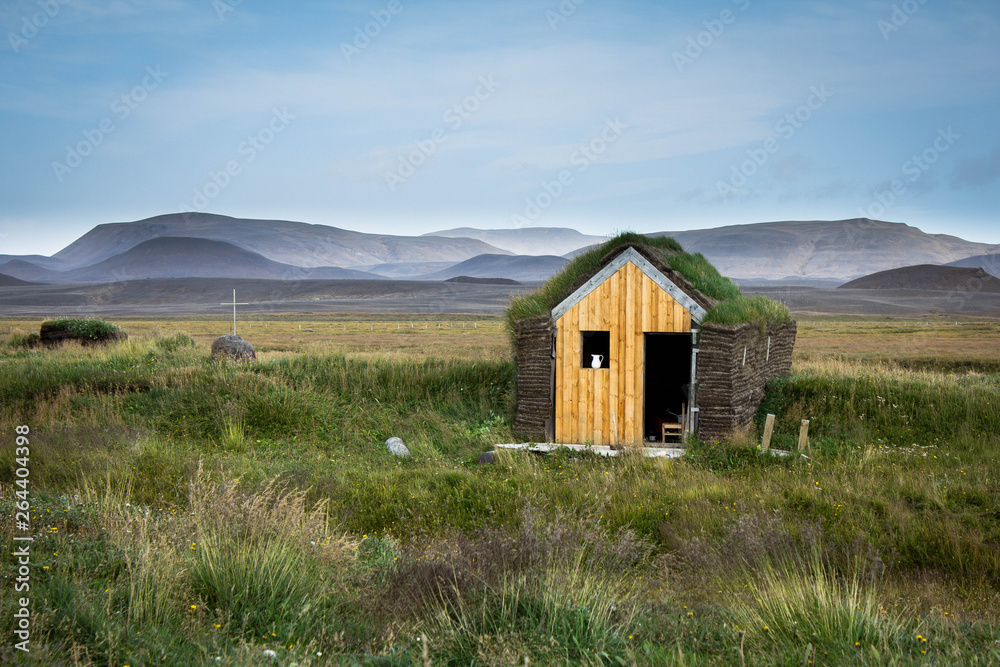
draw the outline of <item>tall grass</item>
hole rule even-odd
[[[498,583],[468,596],[456,591],[441,595],[431,603],[426,636],[443,639],[441,644],[431,646],[431,655],[438,659],[465,664],[509,664],[533,659],[545,663],[577,664],[602,663],[614,654],[621,654],[627,643],[626,638],[640,612],[634,596],[634,581],[629,576],[588,572],[583,566],[581,554],[567,563],[549,563],[535,571],[506,576]]]
[[[805,554],[786,552],[744,574],[750,585],[743,603],[735,606],[733,618],[741,632],[746,634],[753,648],[768,651],[778,647],[812,645],[829,659],[851,662],[874,647],[882,653],[899,652],[904,644],[911,643],[917,623],[911,615],[908,623],[903,616],[911,611],[894,606],[875,583],[862,581],[862,573],[859,569],[846,573],[839,572],[825,560],[817,543]]]
[[[52,352],[0,350],[3,430],[26,422],[32,427],[33,597],[40,665],[75,655],[80,664],[257,664],[273,653],[281,664],[470,664],[677,664],[739,664],[741,645],[745,664],[837,663],[986,664],[1000,659],[995,642],[1000,616],[1000,525],[994,486],[1000,475],[996,376],[939,373],[840,360],[797,362],[794,376],[771,384],[763,410],[778,414],[774,445],[793,449],[800,418],[813,420],[807,457],[761,456],[753,429],[719,445],[693,442],[685,459],[670,461],[561,452],[543,457],[501,450],[493,465],[477,465],[478,453],[509,439],[513,372],[509,362],[359,358],[336,354],[278,354],[247,366],[210,364],[207,349],[180,338],[133,338],[128,343],[93,349],[70,345]],[[13,448],[0,449],[0,530],[13,536]],[[384,439],[402,436],[414,455],[404,461],[385,452]],[[1,595],[4,617],[13,612],[13,596]]]
[[[191,484],[189,507],[193,526],[188,567],[192,591],[209,609],[224,617],[243,632],[257,634],[274,632],[283,638],[299,636],[300,618],[316,605],[322,589],[318,556],[334,560],[349,554],[348,543],[330,534],[325,505],[322,501],[311,508],[305,507],[305,490],[288,490],[275,479],[249,495],[239,492],[235,480],[212,484],[200,469]]]
[[[883,365],[859,364],[846,365],[835,361],[811,364],[796,374],[771,380],[766,398],[758,413],[759,420],[768,412],[779,415],[781,429],[790,429],[801,419],[810,419],[810,430],[818,437],[858,440],[862,442],[911,446],[990,447],[996,444],[996,424],[1000,422],[1000,375],[968,375],[913,371]]]

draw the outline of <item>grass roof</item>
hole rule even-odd
[[[779,323],[791,321],[791,315],[784,305],[762,296],[746,297],[731,280],[725,277],[700,253],[686,253],[678,242],[670,237],[651,237],[631,232],[624,232],[578,256],[569,262],[560,273],[554,276],[533,292],[514,298],[507,310],[507,326],[512,335],[516,321],[524,318],[545,314],[569,296],[580,284],[602,268],[602,260],[611,253],[627,246],[636,246],[648,251],[687,279],[694,288],[718,303],[708,311],[704,323],[736,324],[744,322]]]

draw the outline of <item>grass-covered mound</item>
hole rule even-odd
[[[517,321],[549,312],[583,283],[602,268],[602,261],[610,254],[627,246],[637,246],[681,274],[695,289],[716,302],[708,311],[705,321],[723,324],[733,324],[745,322],[772,323],[783,323],[791,321],[791,314],[784,305],[762,296],[746,297],[732,281],[724,276],[700,253],[687,253],[677,241],[670,237],[651,237],[631,232],[624,232],[578,256],[568,263],[560,273],[554,276],[537,290],[513,299],[506,313],[508,330],[513,332]]]
[[[75,340],[85,344],[93,344],[115,342],[127,339],[127,333],[119,326],[107,321],[95,318],[62,318],[43,322],[40,331],[40,340],[43,345],[56,345],[68,340]]]

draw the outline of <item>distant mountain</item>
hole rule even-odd
[[[0,286],[14,286],[29,285],[36,284],[30,282],[19,279],[6,274],[0,273]]]
[[[63,270],[69,268],[63,261],[55,258],[41,255],[18,255],[0,254],[0,267],[10,261],[14,260],[27,262],[44,269],[55,270]]]
[[[928,234],[906,224],[860,219],[835,221],[775,222],[730,226],[709,229],[658,233],[674,237],[689,252],[700,252],[716,266],[722,274],[734,278],[771,280],[797,277],[850,279],[877,271],[920,264],[943,264],[974,255],[1000,252],[1000,246],[972,242],[949,235]]]
[[[445,280],[461,276],[480,278],[506,278],[520,282],[540,282],[546,280],[563,268],[568,261],[562,257],[550,256],[512,256],[485,254],[457,264],[444,270],[422,276],[423,280]]]
[[[391,279],[415,279],[427,274],[445,270],[458,262],[395,262],[358,266],[354,269],[368,272]]]
[[[12,259],[0,265],[0,272],[23,280],[32,281],[46,281],[56,272],[33,263],[22,259]]]
[[[962,292],[1000,293],[1000,279],[987,273],[979,267],[971,268],[932,265],[918,265],[877,272],[839,286],[843,289],[902,289]]]
[[[947,263],[948,266],[966,267],[978,267],[995,276],[1000,277],[1000,254],[990,254],[970,257],[952,262]]]
[[[524,282],[538,282],[560,270],[568,258],[604,239],[563,228],[490,229],[457,228],[414,237],[371,234],[297,222],[241,219],[202,213],[164,215],[130,223],[111,223],[97,226],[52,257],[0,255],[0,272],[27,281],[108,280],[153,273],[164,276],[201,275],[215,263],[227,266],[225,275],[284,276],[290,279],[360,276],[336,272],[334,268],[360,271],[391,279],[444,280],[462,275],[484,278],[507,278]],[[723,274],[747,284],[779,280],[786,284],[830,284],[885,270],[923,264],[941,264],[985,258],[987,271],[997,271],[1000,246],[972,242],[949,235],[927,234],[907,224],[857,219],[836,221],[773,222],[654,234],[674,236],[689,252],[702,252]],[[203,245],[196,262],[185,245],[154,245],[135,255],[121,256],[144,243],[167,238],[198,239],[229,244],[251,255],[236,255],[230,246],[219,259]],[[320,275],[294,271],[288,267],[323,269]],[[261,260],[274,262],[281,266],[264,265]],[[95,266],[118,256],[116,262]]]
[[[504,278],[479,278],[467,276],[458,276],[446,280],[445,283],[457,283],[483,285],[504,285],[515,286],[524,284],[515,280]]]
[[[440,261],[458,262],[485,253],[508,254],[503,250],[477,240],[464,238],[450,239],[369,234],[320,225],[286,221],[241,219],[205,213],[163,215],[135,222],[101,224],[52,256],[73,268],[87,266],[124,252],[143,242],[159,237],[178,237],[201,238],[227,242],[277,262],[306,267],[334,266],[344,268],[387,262]]]
[[[491,229],[485,230],[464,227],[428,233],[424,235],[448,238],[467,238],[476,239],[515,254],[524,255],[563,255],[577,249],[605,242],[607,237],[587,235],[570,228],[543,228]]]
[[[226,242],[200,238],[162,237],[143,242],[126,251],[84,268],[51,274],[48,280],[60,282],[112,282],[151,278],[201,277],[206,278],[246,278],[296,280],[313,279],[377,279],[381,277],[363,272],[331,267],[304,268],[276,262]]]

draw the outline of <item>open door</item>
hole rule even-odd
[[[686,406],[687,411],[691,411],[692,337],[690,333],[644,333],[644,436],[647,441],[661,441],[663,423],[681,424]]]

